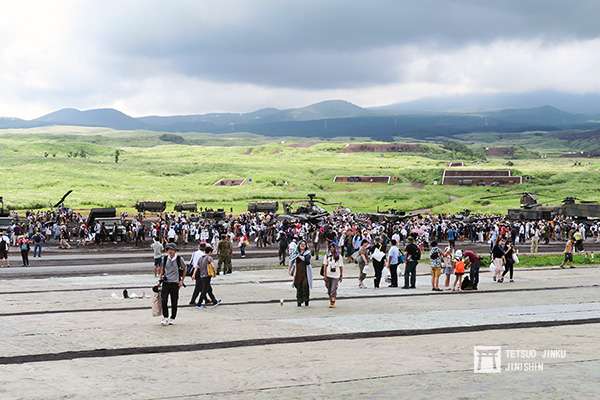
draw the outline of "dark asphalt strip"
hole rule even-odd
[[[151,354],[155,354],[202,351],[222,349],[288,344],[341,340],[353,340],[398,337],[475,332],[498,330],[523,329],[592,324],[600,324],[600,318],[588,318],[557,321],[538,321],[497,324],[487,324],[468,326],[458,326],[422,329],[410,329],[379,331],[371,331],[302,336],[263,338],[218,342],[174,345],[85,350],[25,355],[16,356],[0,357],[0,365],[8,365],[40,362],[59,361],[90,358],[99,358]]]
[[[566,290],[588,288],[598,288],[600,285],[595,284],[593,285],[584,285],[553,287],[530,288],[514,289],[501,289],[485,291],[464,291],[459,293],[450,291],[440,292],[429,292],[409,294],[385,294],[354,296],[342,296],[337,298],[337,300],[347,300],[399,298],[408,298],[430,296],[458,295],[490,294],[495,293],[518,292],[532,292],[543,291]],[[148,306],[129,307],[93,308],[58,310],[49,310],[29,311],[6,313],[0,313],[0,317],[30,316],[35,315],[63,314],[76,313],[107,312],[130,311],[148,310],[152,307]],[[238,302],[221,303],[218,307],[229,306],[259,305],[276,304],[280,303],[281,299],[269,299],[265,300],[258,300]],[[318,297],[311,298],[311,302],[320,301],[329,301],[329,297]],[[284,299],[284,303],[295,303],[296,299]],[[185,304],[178,307],[181,308],[189,308],[194,306]],[[131,301],[142,300],[144,299],[131,299]]]

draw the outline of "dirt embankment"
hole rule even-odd
[[[394,152],[417,153],[426,151],[426,147],[420,144],[402,143],[379,144],[375,143],[361,143],[357,144],[348,144],[343,148],[342,152],[350,153],[357,152]]]

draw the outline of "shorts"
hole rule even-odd
[[[0,251],[0,259],[7,259],[8,257],[8,251]]]
[[[154,258],[154,266],[159,267],[161,266],[162,262],[162,257],[158,257],[160,258]]]
[[[455,275],[458,279],[458,277],[462,277],[464,275],[464,271],[463,273],[455,273]]]
[[[453,267],[451,266],[448,266],[444,267],[444,274],[448,276],[452,275],[453,271]]]
[[[441,267],[437,266],[431,268],[431,273],[433,278],[437,278],[441,275],[442,271]]]
[[[564,259],[565,262],[573,262],[573,254],[571,253],[566,253]]]

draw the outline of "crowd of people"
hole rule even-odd
[[[196,287],[190,303],[202,308],[220,303],[213,293],[211,279],[219,273],[231,273],[233,252],[236,247],[244,258],[248,247],[278,247],[279,263],[288,267],[297,292],[297,306],[309,306],[313,264],[322,259],[320,272],[328,291],[331,308],[336,307],[337,292],[348,264],[358,264],[358,288],[367,288],[368,268],[373,268],[373,288],[379,288],[384,281],[391,287],[399,287],[399,277],[404,277],[402,289],[416,288],[417,266],[424,253],[428,252],[431,268],[431,291],[478,289],[481,258],[473,249],[466,249],[472,244],[489,244],[490,269],[496,282],[503,283],[506,275],[511,283],[514,279],[514,266],[518,261],[518,247],[528,245],[531,253],[538,253],[540,245],[555,241],[566,241],[563,266],[573,267],[573,251],[583,251],[586,240],[600,241],[600,222],[584,222],[566,218],[534,221],[511,221],[499,216],[483,218],[424,215],[401,218],[386,218],[339,209],[323,218],[279,218],[270,213],[230,215],[217,219],[207,219],[195,214],[177,213],[164,213],[150,216],[121,214],[117,222],[108,227],[102,219],[90,223],[86,216],[66,208],[60,208],[54,211],[28,212],[5,230],[0,238],[0,266],[8,266],[8,251],[11,246],[19,249],[25,267],[29,266],[29,253],[33,247],[33,257],[41,257],[43,246],[52,240],[61,248],[92,245],[102,246],[107,243],[145,246],[150,241],[154,257],[154,274],[162,280],[161,301],[164,325],[173,324],[176,316],[179,290],[186,275],[191,275]],[[198,245],[191,259],[185,263],[177,253],[177,245]],[[169,298],[173,306],[169,317],[167,306]],[[437,245],[443,242],[448,244],[442,248]],[[439,281],[443,277],[443,289]]]

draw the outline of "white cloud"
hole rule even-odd
[[[61,107],[115,107],[133,115],[198,113],[216,111],[242,112],[269,106],[290,107],[333,98],[341,98],[363,105],[377,105],[438,95],[490,92],[512,92],[549,89],[571,92],[600,92],[600,81],[596,76],[600,60],[600,40],[592,25],[581,18],[575,28],[546,23],[560,17],[560,10],[543,9],[545,24],[537,23],[518,11],[505,6],[495,10],[472,6],[469,1],[458,2],[469,11],[469,21],[487,13],[499,20],[512,22],[511,28],[520,34],[513,34],[499,24],[491,27],[485,35],[472,30],[480,25],[460,27],[455,23],[447,23],[441,10],[435,16],[416,11],[412,14],[396,2],[380,0],[381,7],[342,7],[331,1],[325,10],[316,2],[303,2],[302,6],[286,7],[284,2],[199,3],[192,1],[161,2],[111,1],[104,2],[66,1],[7,2],[0,17],[0,115],[32,118]],[[360,21],[355,19],[358,14],[366,17]],[[533,27],[520,27],[529,21]],[[464,8],[453,8],[457,15]]]

